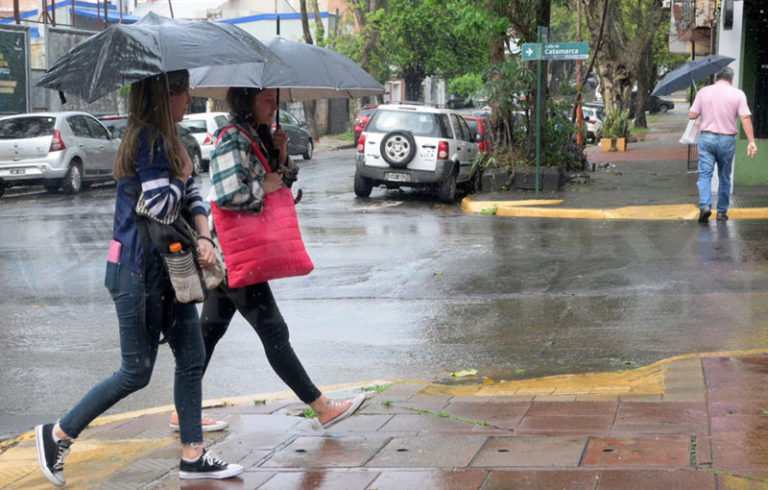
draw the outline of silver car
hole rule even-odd
[[[409,187],[432,187],[436,189],[438,199],[445,203],[455,202],[458,185],[473,187],[471,166],[479,151],[477,143],[482,140],[482,135],[473,135],[466,122],[456,111],[423,105],[401,104],[379,105],[376,113],[372,116],[357,142],[356,167],[354,182],[354,192],[359,197],[368,197],[374,186],[383,185],[388,188]]]
[[[6,187],[20,185],[43,184],[49,192],[61,189],[73,195],[94,182],[111,180],[113,167],[120,141],[112,137],[106,128],[92,115],[82,112],[49,112],[45,113],[28,113],[0,118],[0,196]]]

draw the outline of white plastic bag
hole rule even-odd
[[[699,135],[701,128],[701,117],[695,119],[689,119],[686,129],[683,134],[683,135],[679,141],[680,144],[684,144],[689,145],[697,144]]]

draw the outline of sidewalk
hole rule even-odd
[[[688,169],[688,147],[677,142],[687,123],[687,104],[678,104],[673,112],[660,116],[649,125],[649,132],[638,134],[638,141],[628,143],[626,152],[600,152],[598,145],[590,145],[587,149],[589,168],[575,182],[567,183],[560,192],[539,194],[544,203],[520,202],[534,200],[535,192],[516,190],[477,194],[463,200],[462,209],[467,212],[476,212],[496,208],[498,216],[598,219],[653,219],[696,220],[698,216],[698,194],[696,183],[698,176],[695,163]],[[744,186],[734,185],[728,216],[732,219],[768,219],[768,185]],[[717,216],[713,208],[712,221]]]
[[[178,477],[178,438],[167,426],[170,407],[98,419],[75,444],[65,467],[70,488],[141,488],[380,489],[636,489],[705,489],[768,488],[768,351],[682,356],[630,371],[560,376],[520,381],[447,386],[404,381],[371,385],[368,399],[355,415],[324,432],[314,420],[300,417],[303,405],[294,398],[266,401],[245,397],[206,411],[229,422],[230,431],[206,434],[206,444],[225,460],[245,465],[243,477],[225,481],[181,481]],[[3,443],[0,459],[0,488],[48,488],[47,482],[38,468],[32,432]]]
[[[208,401],[206,413],[229,421],[230,431],[205,434],[206,444],[224,459],[247,467],[241,478],[224,481],[182,481],[178,478],[179,436],[167,428],[171,406],[101,417],[83,433],[67,459],[66,474],[70,488],[125,488],[394,489],[513,489],[768,489],[768,351],[763,350],[678,356],[641,368],[617,372],[566,375],[509,382],[462,377],[450,386],[408,381],[374,381],[322,388],[330,396],[348,396],[365,388],[370,397],[355,415],[324,432],[315,420],[302,417],[304,406],[290,392]],[[534,212],[593,219],[689,219],[687,207],[697,214],[696,174],[687,170],[686,149],[676,143],[679,120],[673,118],[658,124],[640,141],[630,144],[627,153],[599,153],[591,146],[590,157],[596,168],[587,184],[570,184],[560,193],[541,196],[555,204],[509,205],[505,201],[532,200],[533,192],[514,191],[477,195],[463,203],[463,207],[498,206],[499,215],[535,216]],[[32,431],[0,443],[0,488],[50,488],[38,465]],[[768,202],[768,188],[735,188],[731,218],[760,217]]]

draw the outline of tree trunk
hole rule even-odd
[[[312,100],[310,101],[304,101],[303,105],[305,118],[314,141],[318,141],[318,131],[316,117],[316,101]],[[312,36],[310,32],[306,0],[300,0],[300,4],[302,27],[305,42],[310,45],[314,44]]]
[[[355,18],[358,27],[358,31],[362,37],[363,41],[360,55],[357,61],[360,66],[375,78],[377,78],[377,72],[372,63],[380,37],[378,29],[374,26],[368,25],[367,21],[366,14],[377,11],[383,0],[359,0],[361,1],[350,2]],[[381,101],[381,96],[376,97]]]
[[[510,114],[502,114],[498,102],[493,101],[492,114],[492,124],[493,132],[492,139],[494,143],[493,147],[497,148],[501,146],[511,146],[513,142],[513,135],[511,125]],[[501,65],[505,60],[505,33],[491,33],[489,41],[489,59],[490,65]],[[499,10],[499,3],[494,0],[487,0],[486,8],[490,16],[502,16],[506,13]],[[492,76],[497,79],[503,75],[498,74]]]
[[[527,157],[529,161],[534,161],[536,157],[536,150],[537,146],[536,141],[537,130],[541,133],[541,146],[540,155],[542,163],[546,161],[546,147],[545,134],[547,115],[547,104],[548,96],[547,83],[548,63],[544,61],[538,61],[535,63],[541,63],[541,74],[542,78],[541,89],[541,113],[540,124],[538,130],[536,126],[536,110],[537,90],[536,86],[532,89],[529,104],[529,114],[532,116],[528,118],[528,146]],[[549,28],[550,23],[551,5],[551,0],[537,0],[536,25]]]
[[[323,45],[325,34],[319,7],[318,0],[311,0],[312,8],[314,16],[315,24],[315,33],[316,37],[317,45]]]

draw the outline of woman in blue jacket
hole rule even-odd
[[[242,465],[224,463],[204,449],[201,425],[202,381],[205,353],[199,318],[195,304],[176,302],[170,280],[158,250],[143,235],[137,223],[135,209],[137,200],[142,193],[146,210],[155,218],[161,220],[187,208],[201,237],[198,244],[200,266],[208,268],[215,266],[215,255],[202,199],[192,177],[193,166],[175,131],[175,123],[181,121],[191,99],[188,92],[189,75],[186,69],[153,76],[132,84],[130,96],[131,116],[115,162],[114,175],[117,185],[113,238],[108,258],[105,284],[115,304],[119,325],[121,364],[118,370],[90,390],[75,407],[57,422],[37,426],[35,430],[40,466],[47,479],[55,485],[65,485],[63,463],[72,443],[89,423],[124,397],[144,387],[149,383],[158,351],[159,339],[164,334],[175,358],[174,403],[179,414],[182,449],[179,474],[181,478],[230,478],[243,472]]]

